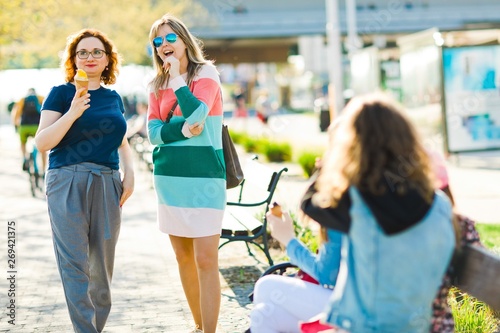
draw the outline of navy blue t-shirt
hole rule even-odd
[[[119,169],[119,163],[118,148],[121,144],[127,128],[126,122],[123,115],[124,111],[122,100],[116,91],[101,87],[96,90],[89,90],[90,96],[90,106],[73,124],[58,145],[49,152],[49,169],[53,169],[84,162],[90,162],[109,167],[115,170]],[[75,85],[69,83],[53,87],[42,105],[42,110],[56,111],[65,114],[69,109],[76,91]]]

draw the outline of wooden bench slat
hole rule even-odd
[[[500,271],[500,257],[481,247],[470,245],[464,247],[456,269],[456,281],[453,282],[459,289],[473,296],[487,304],[496,311],[500,311],[500,281],[499,277]]]
[[[231,234],[240,235],[253,235],[257,233],[262,227],[262,222],[252,216],[247,212],[243,211],[242,208],[234,207],[228,207],[225,212],[225,214],[222,225],[223,232],[227,235]]]

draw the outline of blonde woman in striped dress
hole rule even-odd
[[[205,59],[199,42],[179,19],[167,14],[153,24],[148,38],[154,51],[153,59],[156,75],[151,84],[148,113],[148,133],[151,143],[156,145],[153,155],[154,167],[154,180],[158,201],[158,219],[160,231],[168,234],[176,256],[182,284],[196,326],[194,332],[215,333],[220,307],[220,284],[218,266],[218,247],[226,200],[226,183],[221,134],[223,113],[219,75],[214,65]]]

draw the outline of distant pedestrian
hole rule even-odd
[[[119,64],[119,57],[112,43],[101,31],[86,29],[68,37],[63,62],[66,83],[52,88],[43,105],[40,125],[35,138],[38,149],[43,152],[50,150],[49,167],[46,178],[46,193],[56,258],[70,316],[75,333],[95,333],[103,331],[111,308],[111,298],[110,285],[113,273],[115,250],[121,224],[121,207],[133,192],[134,180],[131,151],[126,136],[126,122],[121,98],[115,91],[103,86],[115,83]],[[84,70],[88,77],[88,93],[85,87],[76,89],[73,79],[78,68]],[[121,163],[123,179],[119,169]]]
[[[38,129],[41,115],[41,109],[44,98],[38,95],[37,94],[34,88],[30,88],[26,96],[13,106],[13,110],[11,114],[13,124],[16,127],[20,137],[21,149],[21,154],[23,159],[22,168],[24,171],[28,170],[28,159],[26,147],[29,137],[34,137]],[[42,169],[44,173],[46,168],[47,155],[42,153]]]
[[[168,14],[153,23],[150,31],[149,40],[154,51],[153,60],[156,75],[151,84],[148,114],[148,133],[152,144],[156,146],[153,154],[155,187],[158,198],[158,218],[160,230],[168,234],[177,259],[181,281],[196,327],[194,332],[216,333],[221,299],[218,260],[218,248],[226,200],[225,166],[222,151],[222,117],[223,113],[220,80],[216,67],[204,57],[199,42],[179,19]]]
[[[255,107],[258,119],[262,122],[262,123],[267,124],[270,116],[275,113],[275,109],[270,99],[269,92],[266,90],[262,90],[259,95],[255,103]]]
[[[246,106],[245,97],[246,96],[242,93],[238,93],[240,94],[235,95],[234,99],[235,103],[235,107],[234,112],[233,114],[235,118],[247,118],[248,116],[248,110]]]

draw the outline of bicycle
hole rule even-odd
[[[27,152],[28,157],[26,161],[26,171],[29,176],[30,188],[32,196],[36,198],[37,192],[43,193],[43,177],[40,172],[38,165],[38,151],[32,137],[28,137],[28,142],[26,146]]]

